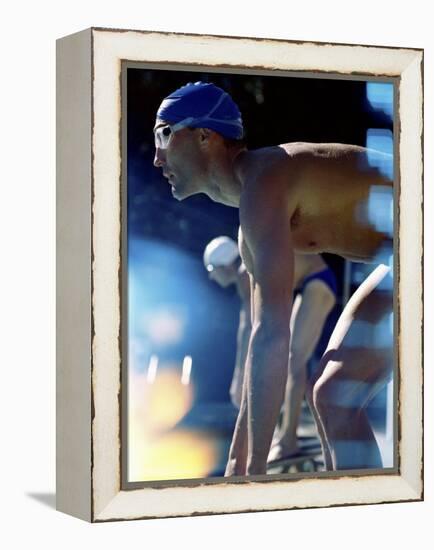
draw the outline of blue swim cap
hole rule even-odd
[[[162,101],[157,113],[157,121],[162,120],[167,122],[178,123],[182,122],[184,127],[201,128],[207,128],[215,131],[228,138],[239,139],[243,138],[243,125],[240,110],[229,94],[225,92],[220,88],[211,83],[196,82],[188,84],[178,89]]]

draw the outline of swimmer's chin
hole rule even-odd
[[[181,201],[195,194],[194,192],[187,192],[184,188],[184,191],[172,184],[171,187],[171,192],[173,197],[179,201]]]
[[[172,195],[176,200],[181,201],[185,199],[190,196],[190,195],[182,193],[173,186],[172,185],[171,190]]]
[[[174,198],[179,201],[181,201],[186,197],[184,197],[178,193],[176,189],[173,186],[171,189],[171,193]]]

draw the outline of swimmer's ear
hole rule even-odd
[[[205,152],[212,150],[214,146],[217,142],[220,137],[217,133],[212,130],[205,128],[199,128],[199,147]]]
[[[206,142],[209,141],[212,131],[206,128],[200,128],[199,131],[200,140],[201,144]]]

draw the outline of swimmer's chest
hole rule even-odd
[[[360,228],[355,230],[351,209],[343,214],[337,215],[330,211],[317,212],[310,210],[300,210],[295,211],[291,219],[291,239],[293,251],[300,254],[316,254],[324,252],[330,252],[340,254],[355,247],[362,250],[365,257],[372,245],[376,248],[379,243],[373,241],[372,231]],[[254,259],[240,227],[238,241],[241,258],[249,274],[254,274]]]
[[[338,225],[342,228],[346,225],[346,219],[342,216],[337,216],[330,204],[322,208],[318,208],[314,205],[309,203],[305,204],[301,203],[292,214],[291,219],[291,240],[295,251],[304,254],[311,254],[325,252],[336,239],[336,235],[339,231]]]
[[[292,214],[288,208],[288,216],[291,217],[291,239],[293,251],[302,253],[311,254],[321,252],[327,249],[327,245],[330,239],[328,228],[330,224],[327,214],[303,210],[299,208]],[[240,226],[238,237],[238,243],[241,258],[249,273],[253,275],[254,269],[254,260],[253,255],[243,235],[243,228]]]

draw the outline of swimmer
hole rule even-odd
[[[235,367],[229,392],[232,403],[236,408],[240,409],[244,372],[244,368],[251,331],[250,279],[246,269],[240,258],[237,243],[227,236],[220,236],[209,242],[205,249],[203,257],[204,265],[211,279],[224,288],[234,284],[241,302],[237,338],[237,345]]]
[[[276,431],[269,457],[269,461],[285,458],[298,454],[297,428],[299,423],[302,402],[305,395],[307,379],[307,363],[314,352],[322,333],[327,318],[336,303],[337,283],[333,272],[319,255],[308,255],[294,254],[294,284],[296,291],[291,314],[290,329],[291,338],[286,389],[282,412],[281,424]],[[244,375],[244,367],[251,330],[250,311],[250,293],[249,276],[245,267],[240,258],[237,244],[228,236],[221,236],[212,240],[205,248],[203,259],[205,267],[209,274],[209,278],[224,288],[232,284],[236,286],[241,304],[237,340],[237,351],[234,372],[230,389],[231,400],[235,407],[240,408]]]
[[[238,208],[240,218],[239,249],[250,278],[252,329],[247,353],[242,399],[227,464],[226,475],[254,475],[266,473],[267,459],[285,392],[289,349],[289,333],[292,297],[294,286],[294,253],[333,253],[353,261],[373,263],[373,271],[349,300],[336,326],[321,362],[315,382],[308,392],[321,440],[326,467],[332,470],[381,467],[381,456],[366,411],[367,404],[390,377],[393,364],[391,334],[382,341],[377,332],[392,315],[392,293],[380,290],[383,282],[391,277],[390,260],[393,240],[390,230],[379,223],[371,199],[378,195],[392,203],[393,183],[389,175],[380,171],[381,161],[390,163],[392,157],[358,146],[335,143],[288,143],[249,151],[243,139],[243,123],[239,109],[229,94],[212,84],[200,82],[184,86],[163,100],[157,113],[154,129],[155,151],[154,165],[162,170],[171,187],[173,196],[179,200],[201,193],[220,203]]]

